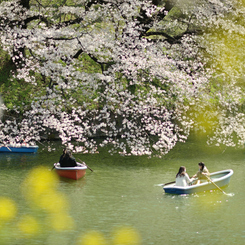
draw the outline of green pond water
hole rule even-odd
[[[60,232],[49,230],[43,230],[37,235],[25,238],[14,235],[15,223],[18,223],[18,217],[24,214],[35,213],[35,211],[22,196],[20,187],[30,170],[41,165],[51,169],[54,162],[57,162],[62,151],[62,147],[57,143],[49,143],[50,147],[57,150],[49,152],[45,146],[41,144],[37,154],[0,154],[0,184],[1,196],[13,199],[17,206],[18,211],[15,219],[6,223],[0,222],[0,244],[57,244],[62,245],[77,244],[77,238],[93,230],[101,233],[108,242],[111,238],[113,231],[121,227],[131,227],[141,238],[141,244],[169,245],[176,244],[244,244],[245,240],[245,180],[244,175],[245,149],[224,149],[206,146],[197,140],[193,139],[184,144],[179,144],[167,155],[161,158],[135,157],[125,157],[117,155],[111,156],[104,150],[100,154],[88,155],[79,154],[74,156],[86,162],[95,172],[87,171],[86,176],[78,181],[59,179],[58,191],[63,193],[69,201],[67,210],[75,225],[71,230]],[[203,161],[211,172],[227,169],[233,169],[234,173],[228,186],[223,190],[227,193],[232,193],[232,196],[224,195],[220,190],[183,196],[165,194],[162,188],[154,185],[175,180],[175,176],[180,166],[185,165],[190,176],[194,175],[198,169],[197,163]],[[37,210],[37,216],[41,220],[42,213]]]

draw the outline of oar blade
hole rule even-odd
[[[174,181],[171,182],[163,184],[157,184],[154,186],[163,186],[171,184],[174,184],[176,182]]]
[[[155,184],[154,186],[156,187],[157,186],[164,186],[164,184]]]

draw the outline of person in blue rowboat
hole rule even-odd
[[[76,160],[75,159],[72,155],[71,151],[65,148],[64,150],[63,148],[63,153],[60,158],[59,162],[61,167],[73,167],[77,166]]]
[[[183,166],[182,165],[179,169],[179,170],[176,176],[176,184],[174,185],[178,186],[182,186],[184,187],[189,185],[193,180],[193,179],[189,177],[189,176],[186,172],[186,168]]]
[[[195,183],[198,184],[199,184],[205,180],[205,181],[207,180],[205,176],[204,176],[205,174],[208,178],[210,175],[209,171],[203,162],[199,162],[198,164],[199,168],[198,172],[192,177],[194,178],[198,178],[197,182]]]

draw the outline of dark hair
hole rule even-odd
[[[176,179],[179,175],[180,177],[185,175],[185,173],[184,173],[186,169],[184,166],[181,166],[179,169],[178,174],[177,172]]]
[[[202,162],[199,162],[198,165],[202,167],[201,170],[202,172],[203,170],[205,166],[206,165]]]
[[[66,158],[68,158],[72,156],[72,154],[70,150],[66,148],[64,148],[63,151],[63,156]]]

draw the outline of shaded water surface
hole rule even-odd
[[[69,213],[76,223],[72,231],[56,233],[49,232],[45,237],[40,236],[32,238],[30,244],[76,244],[76,237],[89,231],[93,230],[101,232],[108,239],[115,228],[123,226],[132,227],[138,232],[142,239],[142,244],[188,244],[192,243],[199,244],[244,244],[245,238],[245,204],[244,177],[245,149],[224,149],[202,146],[196,141],[190,141],[185,144],[180,144],[166,156],[162,158],[132,157],[112,156],[105,152],[94,155],[75,155],[76,159],[82,159],[93,169],[93,173],[88,170],[85,177],[77,181],[71,181],[59,178],[59,190],[66,195],[70,202],[69,207]],[[51,146],[57,150],[49,153],[42,144],[37,154],[0,154],[0,184],[1,196],[7,196],[18,202],[19,212],[28,212],[29,208],[21,197],[20,186],[28,172],[35,166],[43,165],[51,169],[53,163],[57,161],[62,151],[61,146],[57,143]],[[224,189],[226,193],[233,193],[233,196],[227,196],[218,190],[190,195],[180,196],[165,194],[161,187],[156,187],[157,184],[173,181],[179,167],[183,165],[187,167],[187,171],[191,177],[198,169],[197,163],[201,161],[206,164],[210,172],[232,168],[234,172],[229,186]]]

